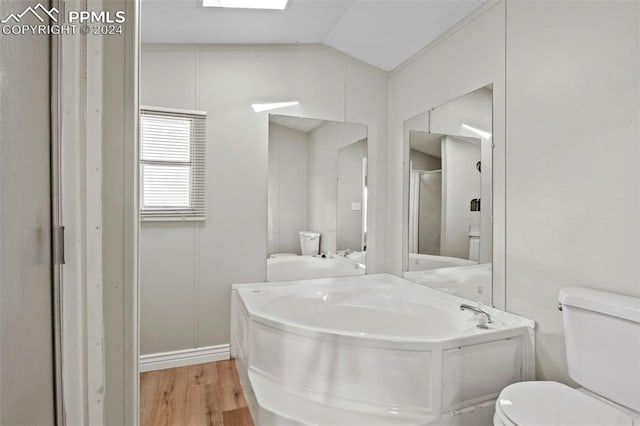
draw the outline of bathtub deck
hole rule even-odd
[[[140,406],[141,426],[177,426],[181,425],[196,426],[200,425],[215,426],[254,426],[248,409],[233,361],[218,362],[142,373],[140,379]]]

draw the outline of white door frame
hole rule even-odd
[[[68,35],[52,38],[53,108],[53,138],[58,149],[54,151],[53,163],[59,171],[58,182],[52,189],[60,204],[56,214],[59,223],[65,227],[65,263],[60,269],[60,352],[59,424],[101,426],[111,417],[109,411],[117,412],[127,426],[138,424],[138,400],[137,239],[137,202],[124,202],[125,211],[115,212],[104,200],[105,185],[113,184],[113,175],[104,176],[103,156],[108,157],[113,151],[137,144],[138,14],[139,0],[53,0],[51,4],[61,10],[89,10],[126,9],[125,35],[116,41],[100,35]],[[109,210],[109,214],[123,214],[125,224],[121,246],[131,246],[128,253],[120,253],[120,259],[115,261],[112,250],[105,250],[103,235],[103,210]],[[123,275],[130,272],[131,280],[123,279],[122,286],[132,290],[125,293],[124,306],[112,307],[103,286],[104,272],[122,260],[123,255],[132,257],[126,260]],[[125,197],[135,199],[137,195],[136,184],[137,149],[133,146],[132,155],[125,156],[124,172],[119,181],[125,188]],[[103,121],[124,113],[132,118],[123,120],[125,131],[120,136],[120,146],[114,146],[110,132],[103,132]],[[120,104],[106,104],[103,90],[110,90],[112,81],[122,82],[133,90],[125,90]],[[105,312],[114,308],[122,314],[123,329],[113,331],[105,321]],[[123,345],[105,346],[106,333],[122,335]],[[124,377],[121,387],[106,387],[108,375]],[[108,351],[124,356],[124,362],[109,364]],[[107,61],[119,56],[127,66],[110,67]],[[111,401],[123,401],[108,407],[106,393],[116,396]]]
[[[103,9],[112,12],[123,10],[127,13],[122,36],[107,36],[102,38],[104,61],[102,112],[103,123],[102,142],[103,165],[102,182],[103,240],[102,248],[104,299],[106,395],[105,404],[105,423],[129,426],[139,424],[139,301],[138,246],[139,224],[138,172],[139,166],[138,144],[139,98],[139,0],[102,0]]]
[[[63,425],[104,425],[104,363],[102,293],[102,248],[101,172],[102,132],[100,115],[102,98],[102,43],[100,36],[84,35],[54,37],[53,62],[57,76],[54,82],[57,99],[54,115],[58,121],[57,131],[54,135],[59,148],[55,161],[59,166],[58,186],[54,188],[60,203],[58,222],[65,227],[65,263],[61,268],[60,290],[61,332],[61,397]],[[101,8],[100,0],[65,0],[56,2],[60,10],[84,10]]]

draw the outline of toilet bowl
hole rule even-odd
[[[571,287],[560,290],[559,307],[562,311],[569,376],[582,387],[574,389],[560,383],[547,381],[515,383],[504,388],[496,400],[493,422],[497,426],[640,426],[640,298],[631,297],[578,287]]]
[[[633,419],[622,407],[615,407],[599,400],[595,396],[591,396],[581,390],[573,389],[560,382],[523,382],[510,385],[503,390],[496,402],[494,421],[494,426],[555,426],[635,426]]]

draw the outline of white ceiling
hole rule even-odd
[[[388,71],[393,69],[446,31],[487,0],[290,0],[285,10],[263,10],[202,8],[200,0],[142,0],[141,25],[143,43],[283,44],[304,43],[322,43],[363,61]]]
[[[326,122],[322,120],[295,117],[291,116],[270,114],[269,121],[280,125],[286,127],[306,133],[307,133],[315,129]]]

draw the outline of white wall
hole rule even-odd
[[[561,314],[556,310],[558,290],[569,285],[586,286],[640,297],[640,202],[638,113],[639,75],[639,1],[533,2],[509,2],[507,10],[507,128],[507,309],[537,320],[538,377],[567,379]]]
[[[442,226],[440,251],[440,255],[469,259],[469,231],[471,226],[480,224],[480,212],[470,212],[470,200],[480,197],[481,184],[480,177],[475,165],[480,159],[480,140],[477,144],[450,136],[444,136],[442,140],[442,213],[441,222]]]
[[[556,307],[559,288],[569,285],[583,285],[640,297],[639,161],[638,104],[639,2],[560,2],[513,1],[488,4],[475,19],[471,19],[390,76],[389,107],[390,140],[389,201],[391,271],[399,273],[402,267],[403,230],[402,169],[402,122],[431,107],[490,82],[494,82],[494,302],[506,301],[506,309],[537,321],[537,378],[568,381],[561,316]]]
[[[141,229],[141,313],[141,353],[150,353],[228,343],[230,294],[231,283],[265,281],[267,244],[268,113],[255,114],[250,105],[257,102],[271,102],[294,99],[301,105],[277,111],[286,114],[329,120],[362,123],[368,126],[370,184],[372,189],[370,201],[370,249],[368,254],[369,270],[375,272],[384,271],[386,213],[383,208],[386,188],[387,78],[385,73],[327,48],[319,46],[143,46],[141,61],[141,95],[143,104],[208,111],[207,177],[208,191],[206,223],[143,223]]]
[[[301,254],[299,238],[299,232],[308,229],[308,212],[307,208],[309,147],[308,135],[303,132],[288,128],[274,123],[269,123],[269,136],[268,203],[268,253],[288,253]]]
[[[366,157],[366,140],[361,140],[341,148],[338,152],[337,200],[336,205],[337,221],[336,250],[343,250],[349,249],[355,251],[363,251],[363,224],[362,211],[364,181],[363,170],[363,161]],[[360,209],[354,209],[353,203],[359,204]]]
[[[309,135],[309,213],[309,230],[321,233],[321,241],[320,250],[324,252],[336,252],[337,206],[338,151],[342,148],[360,140],[367,138],[367,126],[360,124],[331,122],[314,129]],[[379,234],[381,229],[372,231]]]

